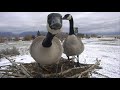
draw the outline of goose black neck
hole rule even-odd
[[[54,35],[49,32],[48,32],[45,39],[44,39],[42,43],[43,47],[50,47],[52,44],[52,40],[55,35]]]
[[[69,35],[75,35],[74,30],[74,24],[72,16],[70,21],[69,19],[70,28]]]

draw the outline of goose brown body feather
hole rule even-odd
[[[69,35],[65,40],[63,44],[64,52],[67,56],[72,56],[81,54],[84,50],[84,46],[80,38],[78,38],[74,35]]]

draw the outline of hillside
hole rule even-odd
[[[23,32],[19,34],[15,34],[11,32],[0,32],[0,36],[3,37],[11,37],[18,36],[23,37],[27,35],[36,35],[37,33],[37,31],[29,31],[27,32]],[[42,32],[44,31],[40,32],[42,35],[46,35],[47,32]]]

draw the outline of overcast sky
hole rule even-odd
[[[59,13],[63,16],[68,13],[72,15],[74,19],[74,26],[79,28],[79,32],[84,33],[111,33],[120,32],[120,12],[56,12],[54,13]],[[46,29],[47,15],[53,12],[0,12],[0,32],[3,31],[17,33],[25,32],[26,31],[38,31],[36,30],[43,31],[47,31]],[[63,26],[62,31],[68,32],[69,30],[69,22],[67,21],[63,21]]]

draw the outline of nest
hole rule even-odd
[[[69,60],[62,58],[61,59],[59,62],[59,64],[57,64],[47,65],[41,68],[37,63],[23,64],[25,68],[26,68],[33,78],[71,78],[78,77],[74,75],[80,74],[85,71],[89,69],[90,67],[94,65],[95,64],[80,64],[80,67],[76,67],[76,65],[77,63],[72,60],[69,61]],[[90,71],[86,73],[81,77],[89,78],[89,75]],[[94,68],[99,69],[102,67],[97,66]]]
[[[15,62],[16,61],[10,59],[4,55],[3,56],[13,64],[7,68],[9,69],[7,70],[2,70],[3,74],[2,72],[3,76],[2,77],[5,75],[15,78],[89,78],[92,72],[96,69],[103,69],[99,66],[100,64],[100,60],[97,60],[95,64],[80,64],[80,67],[76,67],[76,64],[78,63],[74,62],[71,58],[71,60],[66,60],[68,59],[61,58],[58,64],[53,64],[40,67],[37,62],[31,63],[19,63],[19,64]]]

